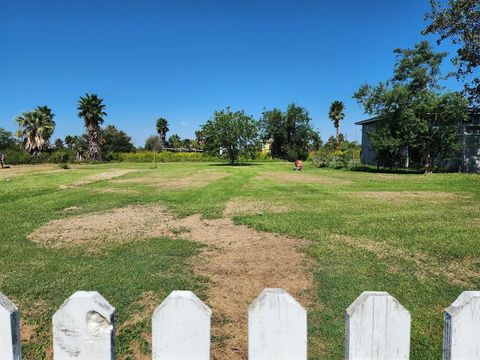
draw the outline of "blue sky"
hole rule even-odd
[[[420,34],[424,25],[423,16],[429,7],[428,0],[420,0],[250,1],[189,1],[139,0],[135,1],[89,0],[66,1],[41,0],[1,1],[2,5],[0,17],[0,127],[16,131],[15,116],[38,105],[47,105],[53,108],[57,125],[54,138],[83,133],[83,122],[77,116],[76,108],[79,96],[91,91],[104,98],[108,115],[105,124],[113,124],[131,135],[136,145],[143,145],[145,138],[155,131],[155,120],[160,116],[169,119],[171,132],[186,137],[193,137],[194,131],[209,118],[214,110],[230,106],[259,118],[264,108],[285,108],[291,101],[307,108],[324,141],[335,131],[327,116],[329,104],[336,99],[346,103],[346,118],[340,127],[350,140],[360,139],[360,130],[352,123],[366,117],[351,95],[364,83],[374,84],[391,77],[394,60],[393,49],[410,47],[426,38]],[[447,44],[438,49],[454,52]],[[453,69],[447,60],[444,67],[446,71]],[[449,87],[459,87],[450,80]]]

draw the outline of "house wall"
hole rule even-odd
[[[362,127],[362,133],[361,156],[361,160],[362,164],[371,165],[377,165],[377,154],[372,145],[369,137],[368,132],[373,128],[374,124],[363,124]]]
[[[470,172],[480,172],[480,125],[471,124],[465,126],[465,130],[463,136],[464,150],[463,159],[465,166],[465,171]]]
[[[474,122],[473,123],[462,125],[459,135],[460,137],[460,141],[463,145],[463,149],[457,157],[453,159],[443,160],[437,158],[435,164],[444,170],[451,171],[480,172],[480,123]],[[377,165],[377,154],[373,147],[369,138],[368,133],[375,125],[374,123],[370,124],[362,124],[361,160],[362,164],[371,165]]]

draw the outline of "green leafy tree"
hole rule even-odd
[[[64,143],[62,139],[58,138],[57,138],[54,143],[55,150],[63,150],[64,148]]]
[[[166,135],[169,130],[168,124],[167,120],[163,118],[159,118],[156,122],[156,129],[160,139],[160,144],[162,148],[166,146]]]
[[[203,150],[204,146],[204,134],[202,130],[201,129],[196,131],[195,132],[195,139],[193,144],[191,145],[194,147],[198,149]]]
[[[202,131],[204,138],[204,145],[207,152],[213,155],[225,154],[228,159],[230,164],[234,164],[238,162],[240,155],[248,156],[254,153],[258,150],[258,128],[257,123],[252,117],[247,115],[242,111],[233,112],[228,108],[220,111],[215,111],[212,118],[205,123],[202,127]]]
[[[55,126],[55,122],[53,121],[54,115],[51,109],[46,106],[40,106],[32,111],[23,113],[22,115],[16,118],[16,121],[19,126],[17,136],[21,138],[21,143],[24,150],[31,154],[31,156],[36,156],[48,148],[50,138],[53,133]]]
[[[108,115],[104,111],[106,107],[103,103],[103,99],[99,98],[96,94],[85,94],[85,96],[80,98],[78,105],[78,109],[79,111],[78,116],[84,119],[84,124],[88,135],[89,151],[89,159],[93,161],[101,160],[101,152],[99,140],[99,134],[100,126],[104,121],[104,117]]]
[[[345,115],[344,113],[345,107],[344,103],[340,101],[335,101],[330,105],[329,112],[329,117],[332,122],[333,122],[336,132],[336,137],[337,149],[339,145],[339,130],[340,122],[344,119]]]
[[[0,128],[0,150],[4,150],[8,148],[13,147],[16,143],[12,133],[2,128]]]
[[[431,12],[425,15],[425,19],[431,23],[423,31],[424,34],[438,34],[439,38],[437,42],[439,44],[448,38],[457,48],[457,56],[452,60],[457,69],[457,78],[465,80],[465,90],[469,95],[472,102],[480,106],[480,39],[480,0],[448,0],[447,4],[443,1],[430,0],[431,8]]]
[[[145,150],[152,151],[157,151],[161,150],[162,147],[161,146],[160,139],[158,135],[151,135],[146,139],[145,144],[144,146]]]
[[[76,141],[75,136],[67,135],[64,140],[65,145],[66,145],[69,150],[73,149],[75,142]]]
[[[353,95],[364,108],[365,112],[379,118],[377,125],[369,134],[372,145],[379,155],[379,160],[382,164],[391,166],[395,163],[401,163],[407,147],[414,151],[419,153],[424,164],[425,173],[431,172],[434,159],[440,157],[452,157],[459,149],[458,124],[467,120],[467,100],[459,94],[446,92],[442,92],[438,84],[441,78],[440,68],[441,60],[445,57],[446,53],[435,53],[428,43],[423,42],[412,49],[402,50],[396,49],[397,59],[394,70],[394,76],[392,80],[374,87],[367,85],[363,86]]]
[[[109,125],[100,131],[100,135],[102,146],[102,150],[105,155],[114,153],[123,152],[130,152],[135,149],[130,136],[128,136],[124,131],[118,130],[114,125]]]
[[[319,141],[319,134],[315,132],[310,123],[311,119],[307,111],[303,108],[292,103],[288,107],[286,112],[283,112],[279,109],[264,111],[260,122],[262,129],[262,137],[264,141],[271,141],[270,150],[272,157],[286,159],[292,161],[299,159],[305,160],[308,156],[308,153],[312,146]]]
[[[187,149],[191,149],[193,144],[193,141],[190,139],[186,138],[182,140],[182,147],[186,148]]]
[[[175,149],[179,149],[183,147],[183,142],[179,135],[178,134],[174,134],[168,138],[168,146],[171,148]]]

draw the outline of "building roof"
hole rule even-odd
[[[480,111],[473,108],[468,108],[468,112],[470,116],[470,122],[474,124],[480,124]],[[366,119],[361,121],[355,122],[355,125],[367,125],[378,121],[381,119],[378,117],[371,117],[373,118]]]
[[[355,125],[364,125],[368,124],[373,123],[380,120],[378,117],[375,117],[371,118],[364,120],[356,122]]]

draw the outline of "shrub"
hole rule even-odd
[[[203,153],[195,153],[193,152],[189,153],[185,152],[181,153],[167,151],[163,152],[156,153],[156,162],[199,162],[218,161],[219,157],[209,156]],[[116,153],[115,160],[127,162],[154,162],[154,152],[150,151],[140,151],[133,153]]]

